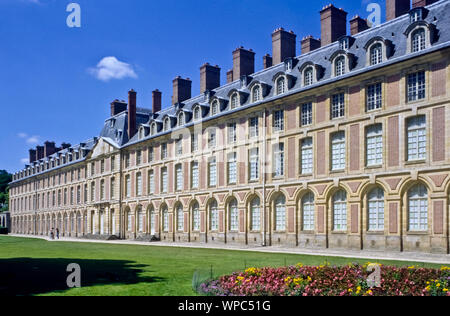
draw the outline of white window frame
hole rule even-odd
[[[375,124],[367,127],[366,130],[366,165],[369,167],[379,166],[383,165],[383,148],[384,150],[383,141],[383,129],[382,124]]]

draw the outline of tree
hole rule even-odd
[[[0,170],[0,212],[8,211],[9,207],[9,184],[12,180],[12,175],[8,173],[8,172],[4,170]]]

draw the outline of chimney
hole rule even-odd
[[[44,144],[44,157],[48,157],[56,152],[56,150],[55,143],[53,142],[46,141]]]
[[[62,143],[61,146],[62,151],[63,150],[71,147],[71,144],[69,143]]]
[[[321,45],[325,46],[332,43],[336,41],[341,37],[346,35],[347,17],[347,13],[342,9],[335,8],[331,3],[323,8],[320,12],[321,18]]]
[[[160,112],[162,107],[162,93],[157,89],[153,91],[152,92],[152,113],[154,114]]]
[[[309,36],[305,37],[301,40],[301,50],[302,54],[308,53],[321,47],[321,41],[318,39],[313,38],[310,34]]]
[[[172,103],[175,104],[180,103],[191,98],[191,92],[192,82],[189,78],[185,79],[183,79],[179,76],[173,80],[173,90]]]
[[[37,153],[35,149],[30,149],[29,152],[29,160],[30,164],[36,161],[37,160],[36,156],[37,158]]]
[[[266,69],[270,67],[272,67],[273,63],[273,60],[271,56],[269,55],[271,54],[265,54],[267,55],[263,56],[263,68]]]
[[[206,63],[200,67],[200,93],[204,93],[207,90],[212,90],[216,88],[220,87],[220,76],[221,68],[216,65],[217,66],[212,66],[208,63]]]
[[[227,73],[227,83],[230,83],[234,81],[233,78],[234,80],[233,75],[233,70],[229,70]]]
[[[408,13],[410,9],[410,5],[411,1],[409,0],[386,0],[386,20],[389,21],[394,19],[404,14]]]
[[[135,135],[136,131],[136,120],[137,100],[137,94],[133,89],[129,91],[128,96],[128,139],[130,139]]]
[[[36,160],[39,160],[44,158],[45,157],[44,152],[44,147],[42,146],[37,146],[36,149]]]
[[[111,116],[114,116],[122,112],[126,111],[127,107],[127,105],[125,102],[121,101],[120,101],[116,99],[111,104]]]
[[[255,71],[255,53],[251,49],[247,50],[241,47],[233,51],[233,79],[236,80],[241,78],[241,76],[253,74]]]
[[[351,19],[350,22],[351,35],[355,35],[359,33],[368,29],[369,27],[367,21],[368,20],[363,19],[357,15]]]
[[[424,7],[432,4],[438,1],[439,0],[413,0],[412,3],[412,7],[413,9],[419,7]]]
[[[288,32],[283,29],[284,28],[280,28],[275,30],[272,34],[272,41],[273,63],[276,65],[282,63],[287,58],[296,56],[296,36],[293,31]]]

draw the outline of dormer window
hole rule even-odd
[[[308,86],[313,84],[314,80],[314,71],[313,67],[307,67],[304,72],[304,86]]]
[[[252,90],[252,100],[253,102],[257,102],[261,100],[262,98],[262,93],[260,85],[255,85]]]
[[[434,30],[434,26],[427,23],[426,21],[421,20],[416,22],[415,22],[408,27],[405,33],[408,39],[407,44],[407,52],[412,53],[419,52],[428,48],[431,46]]]
[[[414,52],[418,52],[424,50],[426,47],[426,40],[425,29],[423,28],[419,28],[412,33],[411,40],[411,50],[414,54]]]
[[[170,119],[168,116],[164,121],[164,130],[165,132],[169,131],[171,126],[170,125]]]
[[[151,133],[152,137],[154,135],[156,135],[157,131],[157,127],[155,122],[154,121],[151,125]]]
[[[339,41],[339,46],[340,50],[348,50],[349,48],[349,38],[347,37],[343,38]]]
[[[335,76],[341,76],[345,74],[346,72],[346,61],[344,56],[340,56],[336,58],[334,63],[335,67]]]
[[[196,121],[200,120],[201,116],[200,107],[198,106],[196,106],[194,110],[194,120]]]
[[[284,94],[287,90],[287,85],[285,77],[280,77],[276,82],[276,89],[277,95],[279,95]]]
[[[370,65],[375,65],[381,63],[383,60],[383,48],[381,43],[375,43],[377,44],[373,44],[370,49]]]
[[[143,139],[145,136],[145,132],[144,128],[141,127],[139,130],[139,139]]]
[[[232,110],[237,108],[239,105],[239,98],[237,93],[234,93],[231,98],[231,108]]]
[[[211,107],[211,111],[210,109],[211,116],[214,116],[218,114],[219,104],[220,103],[216,100],[212,102]]]
[[[181,112],[180,114],[179,112],[178,119],[178,126],[181,127],[185,125],[185,116],[183,112]]]
[[[411,24],[419,21],[423,20],[423,8],[417,8],[410,11],[410,22]]]

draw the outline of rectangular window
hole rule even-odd
[[[381,123],[376,125],[369,126],[366,131],[366,158],[367,166],[377,166],[382,165],[383,161],[383,148],[382,127]]]
[[[280,143],[280,144],[274,146],[274,177],[280,177],[284,176],[284,143]]]
[[[237,164],[236,153],[232,153],[228,155],[228,164],[227,162],[228,168],[228,184],[236,184],[237,182]]]
[[[217,147],[216,146],[216,133],[214,129],[214,131],[210,130],[212,131],[209,131],[208,136],[208,147],[209,149]]]
[[[154,171],[152,170],[151,169],[148,173],[148,180],[149,194],[154,194],[155,190],[155,184],[154,175]]]
[[[230,123],[232,124],[228,124],[228,144],[232,144],[236,142],[237,140],[236,127],[236,123]]]
[[[142,160],[142,154],[141,150],[137,150],[139,151],[136,151],[136,165],[139,166],[141,164]]]
[[[308,174],[312,174],[313,172],[313,142],[312,138],[307,138],[301,141],[301,174],[305,175]]]
[[[212,187],[216,186],[217,184],[217,165],[216,158],[211,158],[209,162],[209,186]]]
[[[126,197],[130,197],[131,195],[131,179],[129,175],[127,175],[126,178]]]
[[[198,134],[195,134],[195,133],[191,135],[191,152],[195,152],[198,151]]]
[[[94,176],[95,174],[95,164],[93,161],[91,164],[91,176]]]
[[[149,147],[148,150],[148,160],[149,162],[153,162],[154,160],[154,149],[153,147]]]
[[[332,166],[331,170],[334,171],[341,170],[345,170],[346,164],[346,148],[345,133],[343,132],[337,132],[332,135],[331,148],[331,153],[332,157],[331,160]]]
[[[100,192],[101,200],[104,200],[105,198],[105,193],[106,195],[105,188],[105,183],[103,179],[100,184]]]
[[[137,196],[141,196],[142,194],[142,177],[141,173],[138,173],[136,176],[136,192]]]
[[[251,149],[249,154],[250,178],[251,181],[254,181],[259,179],[259,148],[253,148],[255,149]]]
[[[249,119],[249,139],[256,138],[259,136],[258,120],[259,122],[258,117],[254,117]]]
[[[161,160],[167,159],[168,155],[167,147],[167,143],[165,143],[161,145]]]
[[[382,84],[380,83],[375,83],[377,84],[369,85],[367,88],[367,103],[366,108],[367,106],[367,111],[371,111],[379,109],[383,108],[382,107]]]
[[[282,110],[278,110],[280,111],[275,111],[273,115],[273,127],[275,132],[285,131],[284,130],[284,111]]]
[[[408,92],[407,90],[408,96],[408,100],[409,102],[414,101],[425,99],[426,92],[425,71],[415,73],[411,74],[408,75]]]
[[[426,121],[426,116],[418,116],[408,119],[407,124],[407,143],[408,161],[425,160],[426,158],[427,152],[426,148],[427,144]]]
[[[165,167],[161,169],[161,183],[162,193],[167,193],[168,191],[168,172],[166,167]]]
[[[345,95],[344,93],[340,93],[332,96],[331,113],[331,117],[332,119],[344,117],[345,115]]]
[[[112,172],[115,171],[115,156],[112,156],[111,159],[111,170]],[[80,177],[80,173],[78,173],[78,180]]]
[[[175,166],[176,182],[176,191],[181,191],[183,188],[183,177],[182,166],[183,165],[179,164]]]
[[[182,155],[183,153],[183,146],[182,137],[181,137],[177,140],[176,141],[176,156],[178,157]]]
[[[191,167],[191,179],[192,183],[191,184],[192,189],[198,189],[199,185],[199,173],[198,162],[192,162]]]
[[[129,168],[130,166],[130,154],[128,153],[124,155],[125,164],[125,168]]]
[[[301,106],[301,126],[306,126],[311,125],[313,120],[312,113],[312,103],[306,103]]]
[[[110,195],[111,199],[115,198],[115,178],[113,178],[111,179],[110,188]]]

